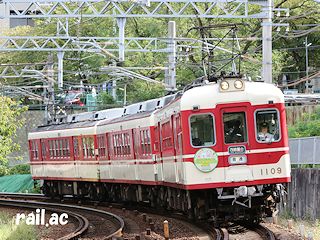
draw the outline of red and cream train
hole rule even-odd
[[[282,92],[272,84],[244,81],[238,78],[227,78],[214,83],[204,83],[193,87],[183,92],[119,108],[68,116],[66,122],[39,127],[29,134],[30,161],[33,178],[43,180],[42,192],[51,196],[72,195],[76,197],[87,197],[108,201],[124,201],[147,202],[152,205],[178,210],[197,218],[210,218],[214,220],[235,219],[244,219],[256,220],[265,214],[271,214],[281,194],[282,184],[290,181],[290,162],[284,100]]]

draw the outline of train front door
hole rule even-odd
[[[249,149],[249,145],[248,132],[250,130],[248,127],[248,120],[247,107],[240,106],[238,107],[231,107],[221,109],[221,114],[223,143],[222,151],[223,153],[223,161],[225,177],[225,182],[237,182],[253,180],[253,176],[251,171],[247,165],[249,159],[248,158],[247,149]]]

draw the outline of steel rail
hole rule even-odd
[[[240,225],[259,234],[261,237],[262,238],[268,240],[275,240],[277,239],[275,235],[271,230],[264,226],[260,224],[255,224],[251,223],[241,224],[240,222],[239,226]]]
[[[16,198],[33,199],[39,198],[40,199],[50,199],[43,194],[33,193],[14,193],[0,192],[0,197],[3,198],[7,198],[12,197]]]
[[[255,227],[257,228],[252,229],[255,231],[261,236],[266,238],[268,240],[276,240],[276,238],[273,232],[267,228],[259,224],[259,225]]]
[[[51,203],[34,201],[30,201],[28,202],[33,204],[38,207],[40,206],[45,206],[43,207],[50,206],[57,207],[61,209],[67,209],[72,212],[75,211],[83,211],[91,214],[95,214],[100,216],[106,219],[110,219],[113,222],[118,225],[116,230],[112,233],[105,237],[105,239],[110,239],[113,237],[117,237],[122,235],[122,232],[124,228],[124,220],[120,217],[112,213],[97,209],[88,207],[71,205],[59,203]],[[34,194],[12,193],[0,193],[0,198],[13,198],[24,199],[24,201],[20,200],[9,200],[5,199],[8,201],[15,201],[18,203],[26,203],[25,199],[34,199],[47,200],[51,199],[47,197],[42,194]],[[6,201],[0,199],[0,205],[1,205],[3,201]]]
[[[79,223],[78,227],[72,232],[58,239],[59,240],[69,240],[74,239],[79,237],[86,232],[89,226],[89,222],[87,218],[77,213],[71,211],[59,209],[52,207],[56,204],[47,204],[31,201],[12,200],[4,199],[0,199],[0,205],[5,206],[18,207],[32,209],[38,209],[40,205],[45,206],[45,209],[51,212],[66,213],[76,219]]]

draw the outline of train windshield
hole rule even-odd
[[[247,142],[247,126],[246,121],[245,112],[234,112],[230,113],[225,113],[223,114],[224,132],[225,143],[229,144],[232,143],[238,143]]]
[[[255,112],[256,123],[257,141],[260,142],[272,142],[279,141],[280,139],[280,135],[279,118],[278,111],[274,109],[269,109],[271,110],[259,110]]]
[[[215,141],[214,136],[214,127],[213,116],[210,114],[202,114],[200,115],[194,115],[190,117],[191,141],[192,145],[192,146],[196,147],[205,146],[210,146],[214,145]]]

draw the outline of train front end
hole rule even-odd
[[[290,182],[290,162],[284,100],[282,92],[275,85],[258,82],[249,82],[236,78],[226,78],[217,83],[212,83],[186,91],[181,100],[181,109],[183,125],[188,127],[189,131],[185,132],[184,138],[185,174],[185,184],[187,189],[192,191],[195,204],[195,215],[199,218],[209,214],[217,221],[221,218],[237,220],[242,219],[258,220],[263,216],[270,216],[276,209],[276,205],[284,194],[284,184]]]

